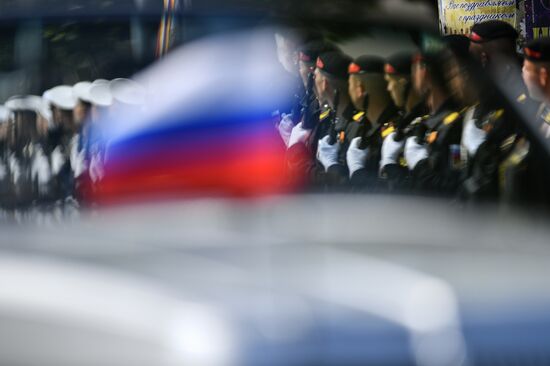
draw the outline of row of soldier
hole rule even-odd
[[[550,79],[540,75],[550,58],[549,40],[539,39],[526,45],[523,57],[515,51],[518,34],[513,27],[503,21],[488,21],[474,25],[470,36],[454,35],[444,37],[440,47],[415,53],[400,52],[387,58],[367,55],[352,59],[325,39],[302,40],[294,43],[278,39],[279,57],[286,69],[301,76],[301,91],[296,93],[296,106],[287,114],[283,114],[277,127],[287,147],[286,163],[292,177],[306,176],[310,187],[317,190],[408,193],[449,197],[471,202],[505,202],[525,204],[548,204],[548,169],[540,139],[549,138],[538,130],[530,131],[514,111],[521,109],[537,125],[550,127],[544,119],[544,101],[550,99],[550,93],[541,92],[550,87]],[[489,77],[499,81],[499,85],[516,99],[507,104]],[[291,59],[294,53],[297,60],[295,67]],[[531,66],[536,75],[528,74]]]
[[[0,201],[4,209],[21,210],[38,207],[50,210],[52,205],[78,207],[84,186],[101,178],[102,172],[102,154],[100,130],[93,125],[100,117],[120,105],[127,106],[138,106],[144,103],[145,91],[141,86],[129,79],[115,79],[111,81],[99,79],[92,82],[84,81],[71,86],[65,85],[56,86],[44,92],[42,96],[30,95],[12,96],[0,108]]]

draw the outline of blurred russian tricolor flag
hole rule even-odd
[[[116,103],[93,127],[100,130],[103,161],[102,178],[95,183],[91,199],[100,202],[147,198],[181,196],[253,196],[293,191],[299,179],[287,177],[285,166],[285,147],[273,123],[273,112],[290,103],[294,79],[284,72],[277,59],[273,29],[211,37],[194,42],[174,51],[134,78],[147,89],[145,102],[136,108]]]

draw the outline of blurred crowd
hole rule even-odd
[[[293,30],[281,31],[275,35],[279,61],[294,82],[292,102],[274,113],[277,129],[286,148],[285,163],[288,176],[314,192],[353,192],[410,194],[445,197],[456,202],[471,203],[485,202],[550,207],[550,160],[548,154],[550,142],[550,39],[540,38],[518,47],[518,34],[512,26],[502,21],[488,21],[474,25],[469,35],[451,35],[425,44],[414,52],[398,52],[383,59],[374,51],[353,59],[322,34]],[[41,95],[23,95],[10,97],[0,108],[0,197],[2,215],[70,215],[93,195],[96,184],[103,178],[106,147],[98,121],[120,108],[141,109],[146,101],[146,90],[131,79],[100,80],[53,87]]]
[[[487,21],[474,25],[469,35],[450,35],[412,52],[399,52],[385,58],[376,55],[376,50],[353,59],[321,35],[305,32],[283,33],[276,35],[279,60],[286,70],[297,78],[294,106],[279,114],[277,128],[287,148],[286,163],[291,177],[305,177],[308,189],[316,191],[391,193],[444,197],[463,204],[484,202],[549,207],[549,165],[547,143],[550,136],[550,110],[545,105],[550,102],[550,39],[537,39],[519,48],[517,31],[507,23],[500,21]]]
[[[2,216],[26,216],[61,219],[77,212],[85,195],[90,193],[94,183],[101,179],[104,150],[102,146],[101,129],[93,127],[102,115],[120,107],[137,107],[144,103],[145,89],[133,80],[120,78],[110,81],[102,79],[80,82],[72,86],[60,85],[45,91],[42,96],[32,95],[20,95],[9,98],[0,109],[0,201],[2,205]]]

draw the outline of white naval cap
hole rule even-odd
[[[8,108],[2,105],[0,105],[0,124],[7,122],[10,118],[12,114],[11,110]]]
[[[7,100],[4,106],[13,112],[26,111],[30,111],[40,113],[41,108],[43,103],[41,97],[34,95],[16,95],[18,96],[13,96]]]
[[[61,85],[53,88],[48,91],[49,92],[47,96],[48,101],[54,106],[60,109],[67,110],[72,110],[76,105],[77,101],[73,94],[73,88],[69,86],[65,85]]]
[[[113,99],[109,85],[108,81],[100,79],[93,82],[89,92],[90,96],[90,103],[97,106],[102,107],[108,107],[112,105]]]
[[[49,90],[44,91],[42,95],[42,97],[45,103],[47,103],[49,105],[51,102],[51,89],[47,89]]]
[[[42,101],[40,109],[38,113],[48,122],[48,125],[52,126],[53,124],[53,117],[50,105],[48,101],[42,98]]]
[[[73,91],[73,95],[75,99],[83,101],[89,103],[91,103],[90,96],[90,90],[93,84],[91,82],[87,81],[82,81],[77,83],[72,87]]]
[[[53,125],[53,118],[51,108],[51,89],[47,89],[42,95],[42,102],[41,115],[48,121],[49,125]]]
[[[139,105],[144,104],[146,96],[146,92],[145,88],[136,82],[129,79],[119,78],[111,81],[110,86],[111,91],[114,100],[120,103],[128,105]]]

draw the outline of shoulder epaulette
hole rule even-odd
[[[320,114],[319,119],[321,121],[325,119],[330,115],[331,111],[332,110],[328,109],[324,111]]]
[[[357,113],[352,117],[354,121],[358,122],[362,119],[365,114],[365,112],[359,112]]]
[[[446,125],[452,124],[454,122],[459,118],[460,114],[459,112],[452,112],[443,119],[443,123]]]
[[[522,104],[527,100],[527,96],[526,95],[522,93],[522,94],[518,96],[516,100],[518,103],[522,103]]]
[[[395,131],[395,127],[394,129],[393,125],[389,125],[385,127],[387,128],[383,128],[381,132],[382,139],[383,138],[385,138],[393,132]]]
[[[499,109],[491,113],[491,115],[489,117],[490,120],[493,121],[494,121],[500,118],[504,115],[504,109]]]

